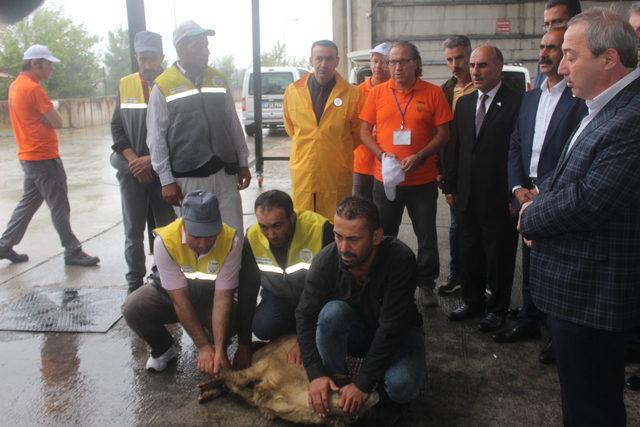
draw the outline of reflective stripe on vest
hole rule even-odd
[[[302,270],[309,270],[313,256],[319,252],[322,247],[323,228],[328,219],[316,213],[304,210],[295,210],[297,216],[295,232],[289,247],[287,258],[287,267],[284,269],[278,264],[270,248],[268,240],[260,230],[259,224],[255,224],[250,227],[247,232],[247,237],[254,255],[258,267],[261,271],[266,273],[289,274]]]
[[[236,231],[224,223],[220,233],[217,237],[213,248],[206,254],[198,258],[196,254],[187,244],[182,242],[183,224],[183,218],[178,218],[167,226],[155,229],[153,232],[161,238],[169,254],[173,260],[180,268],[186,278],[192,280],[206,280],[211,281],[215,280],[223,267],[227,256],[231,250]]]

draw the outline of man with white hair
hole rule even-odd
[[[630,6],[629,13],[629,23],[635,31],[636,37],[639,43],[639,48],[638,52],[640,53],[640,2],[635,2]]]
[[[18,151],[18,158],[25,174],[22,198],[15,209],[0,240],[0,259],[9,259],[12,263],[27,262],[29,257],[25,254],[18,254],[11,248],[22,240],[31,219],[45,200],[50,210],[53,224],[65,249],[65,263],[69,265],[94,266],[101,260],[85,253],[80,242],[71,230],[67,183],[66,174],[60,157],[58,140],[55,130],[63,126],[63,120],[40,82],[48,79],[53,71],[53,64],[61,61],[54,57],[47,46],[37,44],[28,48],[23,55],[22,71],[10,87],[8,97],[10,115]]]

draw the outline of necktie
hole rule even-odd
[[[483,94],[480,100],[480,104],[477,110],[476,115],[475,122],[476,136],[478,136],[481,127],[486,114],[486,110],[485,101],[487,100],[488,96],[487,94]]]

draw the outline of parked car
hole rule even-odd
[[[262,127],[272,127],[283,126],[283,112],[282,108],[283,98],[286,87],[306,74],[309,70],[293,67],[261,67],[262,79]],[[255,132],[254,113],[254,82],[252,69],[248,69],[245,73],[242,89],[242,118],[245,131],[249,136],[253,136]]]

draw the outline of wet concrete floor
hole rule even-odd
[[[206,379],[195,367],[195,350],[188,336],[178,326],[172,329],[183,348],[176,366],[161,374],[149,374],[143,369],[148,354],[145,344],[132,333],[121,318],[107,333],[35,333],[0,331],[0,425],[206,425],[263,426],[288,424],[264,420],[257,411],[230,395],[203,405],[196,403],[196,384]],[[412,405],[405,418],[405,426],[533,426],[561,425],[560,397],[555,368],[539,364],[536,356],[543,341],[508,345],[494,345],[490,336],[477,332],[475,322],[450,324],[444,315],[459,301],[454,297],[440,299],[441,307],[424,312],[427,335],[428,378],[423,395]],[[124,288],[123,234],[118,185],[108,160],[111,142],[107,126],[84,130],[62,130],[60,134],[62,156],[68,176],[73,228],[87,252],[101,257],[101,264],[94,268],[68,267],[64,265],[60,243],[50,221],[48,209],[42,207],[34,217],[23,241],[15,248],[30,255],[30,262],[15,265],[0,260],[0,309],[26,293],[39,289],[102,287]],[[0,224],[3,228],[22,192],[22,172],[16,159],[14,143],[10,131],[0,131]],[[263,189],[290,189],[289,175],[286,162],[266,162]],[[442,198],[439,205],[438,226],[442,282],[448,274],[448,210]],[[289,141],[282,131],[270,131],[265,137],[265,155],[288,155]],[[251,205],[260,191],[254,178],[250,188],[242,192],[246,227],[254,222]],[[640,395],[626,392],[629,425],[640,425]],[[416,245],[409,220],[404,218],[400,236],[415,249]],[[513,305],[519,304],[520,280],[514,284]]]

